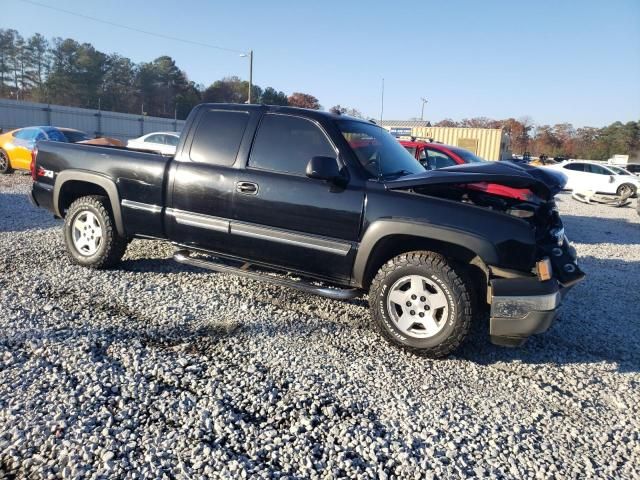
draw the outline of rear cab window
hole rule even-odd
[[[189,158],[195,162],[219,165],[230,166],[234,163],[249,120],[249,113],[245,111],[221,110],[208,110],[202,114],[198,123],[189,152]]]

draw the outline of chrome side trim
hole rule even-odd
[[[217,217],[183,211],[183,210],[168,208],[166,210],[167,215],[174,217],[177,223],[179,224],[203,228],[220,232],[229,233],[230,221]]]
[[[142,210],[153,213],[159,213],[162,211],[162,207],[157,205],[150,204],[124,199],[121,201],[121,205],[125,207],[140,210]]]
[[[280,229],[264,227],[238,222],[232,222],[223,218],[189,212],[177,209],[167,208],[166,214],[175,218],[178,224],[191,226],[248,237],[255,238],[322,251],[343,256],[347,255],[352,247],[351,243],[326,239],[318,236],[295,233]]]
[[[348,254],[351,249],[351,244],[346,242],[341,242],[320,238],[315,236],[293,233],[279,229],[260,227],[248,224],[233,222],[231,225],[231,233],[243,236],[268,240],[280,243],[299,246],[344,256]]]

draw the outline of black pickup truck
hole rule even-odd
[[[167,239],[178,247],[173,259],[187,264],[268,281],[337,299],[348,299],[367,293],[374,323],[385,338],[408,349],[434,356],[443,356],[457,348],[467,335],[472,317],[482,319],[489,309],[489,331],[493,343],[516,346],[533,334],[545,331],[554,319],[564,292],[584,277],[577,264],[574,250],[568,243],[553,197],[565,185],[563,175],[506,162],[491,162],[463,165],[428,172],[385,130],[371,122],[324,112],[275,106],[202,104],[189,115],[174,158],[119,148],[40,142],[32,166],[34,203],[64,219],[64,240],[71,260],[86,267],[105,268],[118,264],[131,238]],[[482,187],[489,184],[510,187],[521,193],[513,197],[490,194]]]

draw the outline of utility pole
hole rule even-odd
[[[424,108],[426,103],[428,103],[428,101],[426,98],[422,97],[421,96],[422,105],[421,112],[421,116],[420,118],[422,122],[424,119]]]
[[[253,50],[250,51],[249,60],[250,65],[249,74],[249,86],[248,99],[248,103],[251,104],[252,102],[252,87],[253,83],[252,79],[253,73]]]
[[[248,99],[247,103],[250,104],[252,103],[252,87],[253,83],[252,79],[253,73],[253,50],[250,50],[248,54],[246,53],[241,54],[240,57],[248,57],[249,59],[249,82]]]

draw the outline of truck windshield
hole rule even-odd
[[[378,178],[386,178],[421,173],[425,172],[422,165],[392,136],[384,129],[376,125],[364,122],[343,120],[337,122],[340,131],[351,147],[362,165],[371,176]]]

